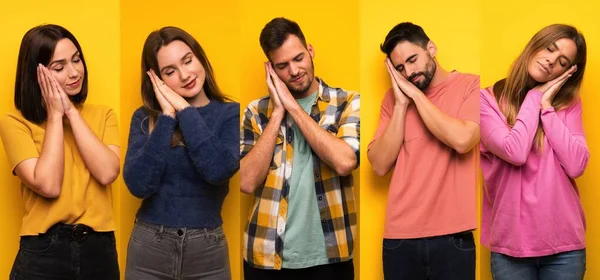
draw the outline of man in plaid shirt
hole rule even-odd
[[[298,24],[285,18],[275,18],[264,27],[260,36],[261,47],[269,60],[265,65],[269,95],[251,102],[245,110],[240,136],[241,170],[241,192],[255,195],[244,237],[244,279],[354,279],[352,256],[356,226],[356,210],[352,172],[359,164],[360,97],[358,93],[331,87],[314,75],[314,49],[308,44]]]

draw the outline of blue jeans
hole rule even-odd
[[[20,247],[11,272],[9,279],[14,280],[35,280],[39,279],[50,280],[78,279],[103,280],[119,280],[119,271],[114,232],[91,232],[79,225],[74,231],[73,225],[56,224],[45,233],[35,236],[21,236]]]
[[[494,280],[580,280],[584,278],[586,267],[586,254],[585,249],[582,250],[570,251],[548,256],[525,258],[517,258],[493,252],[491,254],[491,269]]]
[[[135,225],[129,241],[126,265],[125,279],[138,280],[178,279],[183,280],[192,279],[231,280],[227,242],[222,227],[211,229],[199,229],[171,228],[137,221]]]
[[[383,239],[383,262],[384,278],[387,280],[430,280],[475,280],[475,244],[472,232],[463,232],[449,235],[414,239]]]

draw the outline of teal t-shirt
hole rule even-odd
[[[298,127],[294,125],[293,128],[294,134],[293,147],[294,151],[292,172],[289,183],[290,188],[289,193],[287,218],[284,241],[283,258],[282,267],[292,269],[305,268],[329,263],[326,251],[325,240],[322,228],[320,215],[316,197],[313,169],[313,156],[311,148]],[[317,91],[310,96],[296,100],[301,107],[309,114],[317,96]]]

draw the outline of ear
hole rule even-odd
[[[308,44],[307,47],[307,49],[311,57],[311,59],[314,59],[315,57],[315,53],[314,49],[311,44]]]
[[[426,48],[429,53],[430,53],[431,57],[435,57],[437,54],[437,48],[435,44],[431,41],[429,41]]]

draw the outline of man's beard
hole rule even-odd
[[[426,65],[426,67],[425,71],[414,73],[408,78],[408,80],[421,90],[425,90],[430,84],[433,78],[436,71],[436,63],[430,55],[430,58]],[[423,76],[423,77],[422,81],[416,82],[411,81],[421,75]]]
[[[306,76],[307,82],[305,85],[300,85],[300,87],[293,87],[291,82],[285,82],[286,86],[292,95],[297,96],[303,96],[310,88],[313,82],[314,78],[314,64],[312,60],[311,61],[311,67],[303,74]]]

